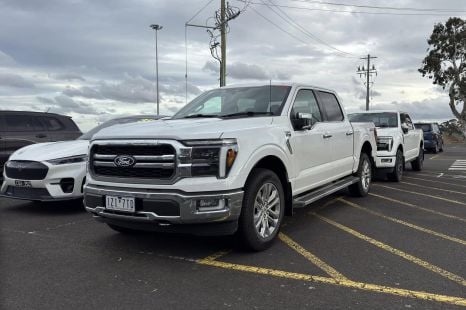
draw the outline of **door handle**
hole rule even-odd
[[[350,132],[346,132],[346,136],[350,136],[354,134],[353,133],[351,130]]]
[[[44,138],[47,136],[44,134],[37,134],[36,137],[39,138]]]
[[[330,138],[333,136],[330,134],[323,134],[323,138],[326,139]]]

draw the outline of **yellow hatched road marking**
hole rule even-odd
[[[403,297],[439,302],[455,305],[466,306],[466,299],[459,297],[435,294],[426,292],[409,290],[378,285],[348,280],[339,280],[328,277],[315,276],[311,275],[296,273],[273,269],[257,267],[253,266],[236,264],[212,260],[201,259],[197,261],[198,264],[221,268],[225,269],[245,272],[282,278],[321,283],[335,285],[350,288],[379,293],[383,293]]]
[[[335,279],[342,280],[348,280],[347,278],[332,267],[307,250],[305,249],[289,237],[283,233],[279,233],[279,239],[295,251],[304,257],[319,268],[325,272],[330,276]]]
[[[433,235],[450,241],[458,243],[462,245],[466,245],[466,241],[458,238],[449,236],[414,224],[397,219],[372,210],[366,208],[362,206],[351,202],[344,199],[338,199],[342,202],[350,206],[371,214],[385,219],[394,222],[408,227],[414,229],[421,231],[425,233]]]
[[[433,265],[428,262],[414,256],[392,247],[379,241],[362,234],[348,227],[338,223],[332,220],[317,214],[318,213],[310,212],[315,216],[324,221],[356,237],[372,244],[375,246],[380,248],[395,255],[399,256],[409,261],[422,267],[439,275],[457,283],[461,285],[466,286],[466,281],[460,276],[452,273],[437,266]]]
[[[411,179],[424,181],[427,182],[442,184],[453,186],[464,187],[466,188],[466,185],[450,183],[448,182],[444,182],[435,180],[431,180],[419,178],[407,176],[402,176],[405,178]]]
[[[372,193],[369,193],[369,195],[383,199],[407,206],[413,208],[417,209],[434,214],[438,215],[457,220],[461,221],[466,222],[466,219],[453,215],[448,214],[425,208],[409,203],[395,199],[381,195],[376,194]]]
[[[457,194],[466,195],[466,193],[465,192],[461,192],[444,189],[435,187],[425,186],[427,185],[422,185],[414,183],[406,182],[401,182],[399,183],[406,184],[423,188],[432,189],[446,192],[453,193]]]
[[[439,197],[423,193],[405,190],[389,186],[378,184],[372,184],[375,186],[387,188],[399,191],[413,194],[418,195],[424,196],[428,197],[453,203],[466,206],[466,203],[460,202],[462,201],[453,200],[441,197]]]

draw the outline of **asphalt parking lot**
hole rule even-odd
[[[449,309],[466,305],[466,170],[455,169],[466,157],[466,145],[450,145],[442,154],[426,154],[424,171],[417,173],[407,169],[403,182],[376,181],[367,198],[352,198],[341,192],[297,211],[295,217],[287,218],[280,237],[272,248],[260,253],[243,252],[232,237],[213,238],[155,234],[122,235],[93,220],[81,205],[67,203],[39,204],[0,198],[0,309],[217,309],[221,308],[244,309],[407,309]]]

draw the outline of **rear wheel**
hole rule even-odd
[[[283,187],[280,180],[276,174],[269,170],[260,168],[253,171],[246,184],[241,215],[239,221],[239,227],[238,232],[245,246],[249,249],[256,251],[261,251],[271,246],[275,239],[279,231],[284,214],[285,203]]]
[[[423,147],[421,146],[419,149],[419,153],[417,158],[413,161],[411,163],[412,169],[415,171],[421,171],[423,167],[424,155]]]
[[[350,194],[357,197],[363,197],[367,195],[370,189],[372,178],[372,165],[368,155],[365,153],[361,153],[358,170],[356,175],[359,179],[357,183],[353,184],[348,187]]]
[[[441,145],[439,149],[440,152],[443,152],[444,150],[444,144],[442,140]]]
[[[435,154],[439,152],[439,148],[438,141],[435,146],[432,150],[433,153]]]
[[[403,170],[404,170],[403,160],[403,154],[401,149],[398,149],[397,153],[396,154],[395,166],[393,172],[387,174],[387,177],[390,181],[399,182],[402,180]]]

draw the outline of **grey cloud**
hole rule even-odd
[[[421,101],[405,102],[396,102],[396,101],[389,103],[377,103],[371,104],[371,109],[375,110],[378,109],[398,110],[408,112],[414,121],[427,120],[438,120],[449,119],[454,118],[448,105],[448,100],[442,97],[439,97],[434,99],[426,99]],[[360,106],[361,110],[366,108],[362,106]]]
[[[87,115],[94,115],[101,114],[97,110],[89,104],[80,101],[76,101],[69,97],[64,95],[60,95],[53,98],[41,97],[37,97],[37,100],[45,104],[50,111],[61,114],[75,113]]]
[[[94,99],[104,99],[104,97],[96,90],[90,87],[86,86],[80,87],[81,88],[76,88],[68,86],[62,93],[70,97],[80,97]]]
[[[63,73],[59,74],[55,74],[51,75],[51,77],[58,80],[75,81],[86,81],[85,78],[78,74],[72,73]]]
[[[16,88],[33,88],[35,87],[33,83],[27,80],[23,77],[17,74],[7,73],[0,73],[0,87],[2,86]]]
[[[281,80],[289,80],[292,75],[288,72],[266,72],[261,66],[254,64],[249,64],[240,62],[236,62],[227,66],[227,78],[230,78],[240,80],[272,80],[276,79]],[[218,75],[219,71],[219,66],[217,62],[209,61],[204,64],[203,71],[209,72],[213,74]]]
[[[0,50],[0,66],[11,66],[16,64],[15,60],[9,55],[4,52]]]

